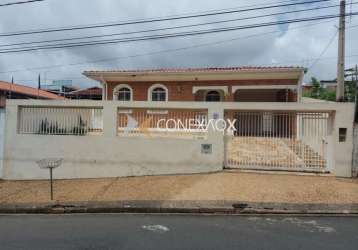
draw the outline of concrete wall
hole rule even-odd
[[[332,172],[337,176],[346,177],[352,177],[352,164],[353,142],[353,125],[355,108],[353,103],[332,104],[338,106],[333,118],[332,119],[331,123],[333,127],[332,137],[329,139],[328,143],[332,145],[331,152],[328,152],[329,156],[333,158],[332,168]],[[347,128],[346,140],[341,142],[339,140],[339,128]]]
[[[48,171],[39,168],[36,163],[38,159],[55,157],[64,159],[62,166],[55,170],[55,178],[65,179],[78,178],[90,178],[124,176],[156,175],[163,174],[176,174],[209,172],[221,170],[223,166],[223,143],[222,136],[211,132],[206,139],[149,138],[145,137],[123,137],[117,136],[117,123],[116,119],[118,102],[68,101],[64,102],[18,101],[10,101],[7,105],[7,130],[6,137],[4,179],[14,179],[18,180],[29,179],[43,179],[48,178]],[[18,105],[50,105],[79,107],[84,106],[103,107],[104,127],[103,135],[76,136],[62,135],[17,134]],[[201,144],[213,144],[213,154],[201,154]],[[209,109],[209,115],[213,115],[214,109]]]
[[[207,139],[185,139],[134,137],[123,137],[117,136],[117,111],[118,107],[129,108],[208,109],[209,118],[222,118],[225,110],[254,110],[321,111],[331,112],[329,144],[329,162],[330,170],[338,176],[351,177],[352,170],[353,130],[353,114],[354,108],[353,104],[337,103],[237,103],[228,102],[222,103],[183,102],[151,102],[85,101],[52,101],[30,100],[12,100],[7,102],[4,168],[4,179],[41,179],[48,178],[48,171],[40,169],[36,164],[36,160],[51,157],[60,157],[65,159],[62,166],[55,170],[55,178],[85,178],[171,174],[194,173],[218,171],[222,169],[225,156],[224,151],[224,139],[222,133],[209,130]],[[103,107],[103,135],[73,136],[18,134],[17,123],[19,106],[66,107]],[[338,142],[338,128],[347,128],[346,142]],[[212,154],[202,154],[201,149],[202,144],[212,144]]]
[[[5,108],[6,98],[6,93],[4,91],[0,91],[0,109],[3,108]]]
[[[353,145],[354,149],[353,150],[353,163],[352,176],[354,177],[358,177],[358,124],[354,124],[354,128]]]
[[[2,178],[3,174],[3,164],[4,150],[4,146],[5,128],[5,109],[0,107],[0,179]]]

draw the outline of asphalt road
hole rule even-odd
[[[245,249],[345,249],[358,249],[358,217],[320,217],[252,216],[174,215],[136,215],[114,214],[104,215],[100,214],[83,215],[0,215],[0,250],[11,249],[157,249]]]

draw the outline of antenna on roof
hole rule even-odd
[[[41,76],[39,73],[38,78],[38,94],[37,99],[39,99],[39,91],[41,88]]]
[[[12,75],[10,87],[9,94],[8,98],[11,99],[12,95],[12,86],[14,83],[14,78]]]

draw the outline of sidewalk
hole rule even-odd
[[[101,202],[142,201],[192,201],[199,202],[228,201],[262,203],[287,203],[300,204],[304,203],[327,204],[358,204],[358,179],[344,179],[328,176],[300,175],[289,173],[284,174],[264,173],[251,173],[236,171],[227,171],[219,173],[169,176],[155,176],[120,178],[73,180],[55,180],[54,189],[55,199],[60,203]],[[0,205],[25,203],[23,204],[49,203],[49,181],[0,181]]]

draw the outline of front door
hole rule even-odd
[[[206,97],[205,98],[206,102],[220,102],[221,100],[221,96],[219,92],[217,91],[210,91],[206,93]]]

